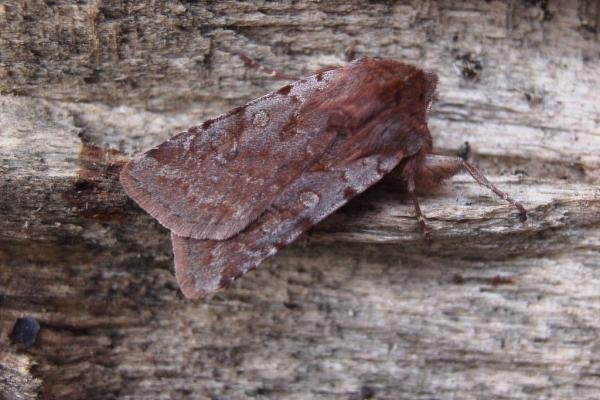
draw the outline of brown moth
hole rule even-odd
[[[226,286],[293,241],[305,231],[391,172],[406,182],[424,237],[429,235],[415,192],[416,187],[434,187],[464,167],[479,184],[483,184],[519,209],[521,220],[527,219],[523,206],[495,187],[473,166],[459,158],[431,154],[432,140],[426,120],[435,92],[437,77],[413,66],[390,60],[363,58],[342,67],[332,68],[301,79],[175,136],[126,164],[121,173],[121,182],[127,194],[171,232],[177,280],[185,297],[192,298],[206,296]]]

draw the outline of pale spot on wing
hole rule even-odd
[[[393,159],[389,158],[379,158],[377,161],[377,170],[379,174],[383,175],[391,171],[396,165],[396,164]]]
[[[191,144],[192,144],[194,138],[193,135],[186,135],[182,140],[182,145],[186,153],[189,152]]]
[[[307,208],[311,208],[315,206],[319,202],[320,198],[318,194],[312,191],[305,191],[300,194],[300,198],[299,199],[302,204]]]
[[[262,128],[266,127],[269,122],[269,117],[267,113],[263,110],[258,110],[255,114],[253,118],[253,124],[257,127]]]
[[[358,193],[362,192],[367,187],[371,184],[370,181],[374,176],[378,181],[382,176],[381,172],[377,169],[378,163],[377,156],[363,157],[363,159],[348,166],[348,168],[343,171],[343,180],[350,185],[352,190]]]
[[[315,152],[314,145],[313,147],[310,143],[306,146],[305,151],[308,157],[312,158],[314,156]]]
[[[237,141],[234,137],[232,140],[231,138],[231,146],[228,151],[226,155],[226,159],[230,160],[232,159],[237,155],[238,151],[238,144],[239,146],[238,139]]]
[[[281,219],[277,213],[271,213],[267,215],[260,228],[264,233],[270,233],[278,227],[281,222]]]

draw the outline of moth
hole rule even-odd
[[[304,232],[391,172],[405,182],[423,235],[428,238],[429,232],[415,193],[419,187],[435,187],[463,168],[479,183],[516,207],[522,220],[527,219],[524,207],[492,184],[472,165],[460,158],[432,154],[432,138],[427,126],[427,115],[433,102],[438,79],[436,75],[397,61],[373,58],[362,58],[341,67],[331,67],[282,87],[278,90],[178,134],[126,164],[122,169],[120,180],[127,194],[171,232],[177,281],[184,295],[190,299],[206,296],[226,286],[296,239]]]

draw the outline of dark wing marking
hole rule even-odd
[[[162,224],[178,235],[200,239],[223,240],[235,235],[260,215],[289,183],[321,156],[335,138],[336,130],[327,129],[328,115],[316,112],[302,112],[302,107],[336,75],[336,70],[320,75],[318,81],[315,76],[293,83],[203,125],[177,135],[127,164],[122,170],[121,181],[128,195]]]

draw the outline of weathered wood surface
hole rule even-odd
[[[183,4],[167,2],[6,2],[0,8],[0,399],[66,398],[359,399],[598,398],[600,387],[600,47],[600,7],[597,2],[331,2]],[[436,71],[440,76],[439,97],[430,124],[438,151],[452,155],[466,140],[471,144],[473,162],[530,209],[530,221],[521,225],[511,208],[492,197],[464,175],[457,176],[440,194],[422,198],[435,241],[429,246],[420,241],[410,206],[402,194],[383,183],[311,231],[307,247],[294,245],[210,300],[187,301],[178,291],[173,275],[168,233],[126,198],[117,180],[120,164],[130,155],[158,143],[177,132],[281,85],[247,68],[235,54],[240,50],[284,72],[298,74],[365,55],[400,59]],[[8,340],[14,321],[25,314],[38,318],[42,328],[36,345],[23,353]]]

